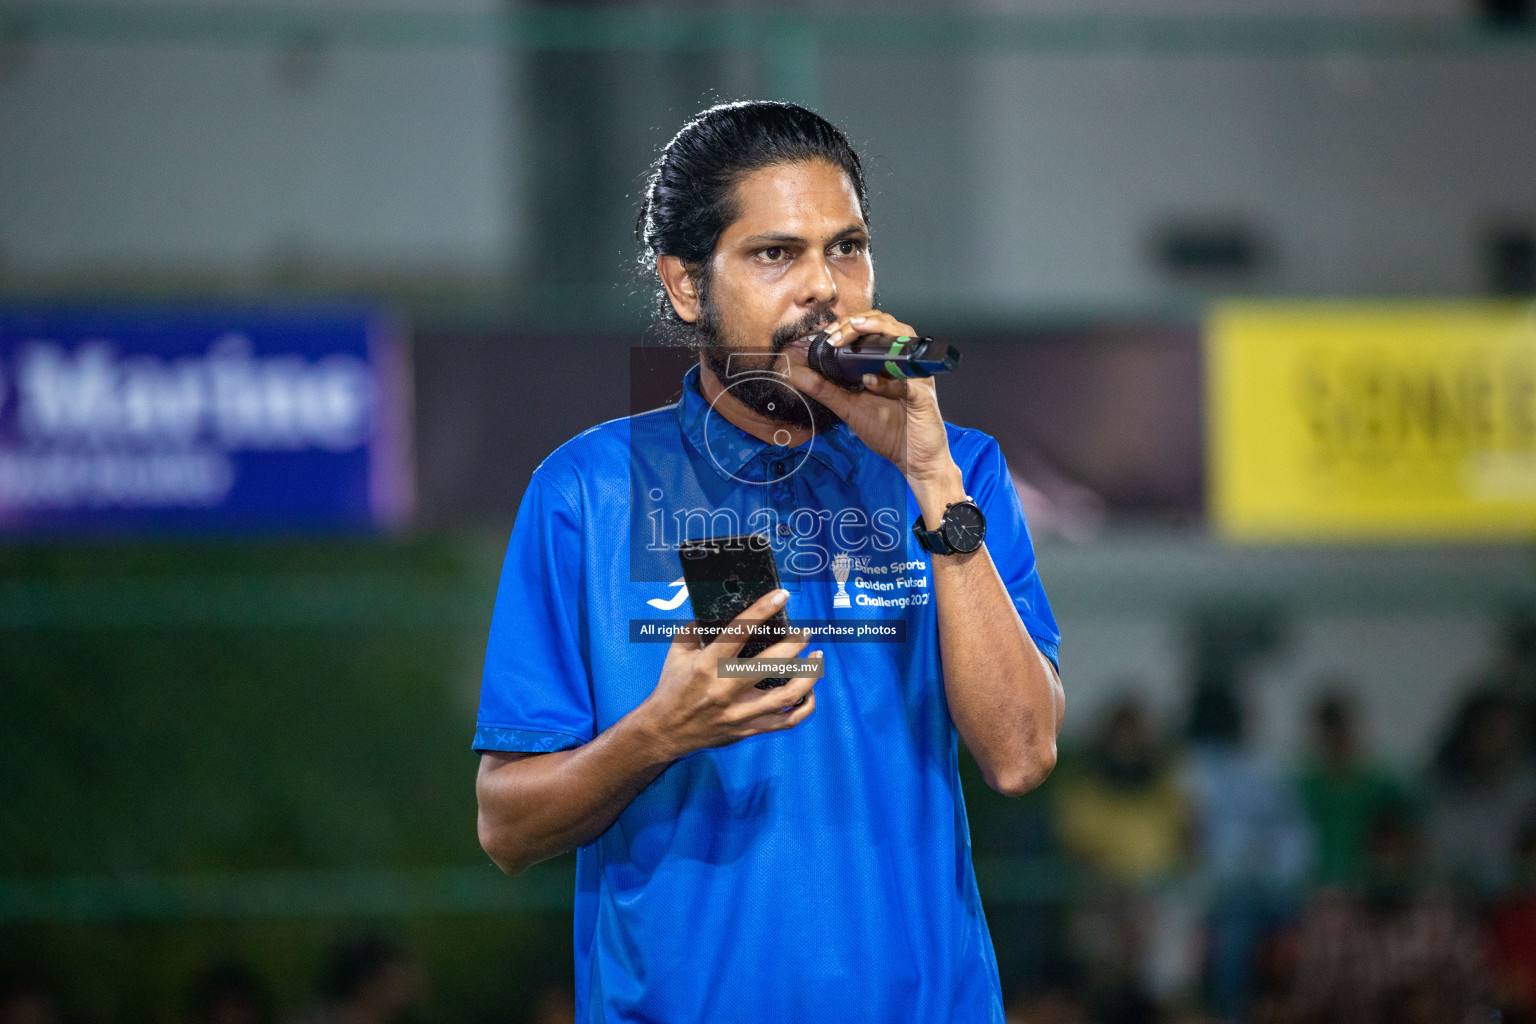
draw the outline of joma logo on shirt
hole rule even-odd
[[[668,585],[679,588],[670,599],[654,598],[647,600],[647,604],[660,610],[675,610],[686,600],[688,595],[684,578],[679,578]]]

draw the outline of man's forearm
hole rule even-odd
[[[1039,784],[1055,766],[1057,736],[1064,711],[1064,696],[1053,666],[1040,652],[1029,635],[985,546],[971,554],[930,555],[947,703],[958,732],[994,790],[1018,796]],[[926,523],[938,523],[947,503],[965,498],[957,470],[952,476],[915,488]]]
[[[479,809],[478,830],[482,846],[501,869],[514,875],[532,864],[585,845],[610,827],[632,800],[676,758],[633,714],[619,721],[588,743],[570,750],[525,756],[490,753],[483,755],[476,786]]]
[[[1029,637],[985,547],[969,555],[934,556],[934,579],[946,697],[957,730],[994,790],[1018,796],[1041,783],[1055,765],[1057,735],[1065,706],[1056,672]]]

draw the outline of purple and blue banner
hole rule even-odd
[[[408,521],[414,497],[410,431],[410,373],[404,333],[386,314],[359,308],[71,308],[0,308],[0,533],[322,531],[390,528]]]

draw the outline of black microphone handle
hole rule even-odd
[[[931,376],[941,372],[952,372],[958,368],[961,354],[954,347],[925,336],[866,335],[843,347],[832,347],[824,331],[815,337],[807,351],[807,364],[822,376],[848,390],[863,390],[862,375],[872,374],[889,379],[906,379]]]

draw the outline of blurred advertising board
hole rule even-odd
[[[0,308],[0,534],[369,530],[401,525],[410,516],[414,495],[410,440],[410,375],[403,331],[384,313],[358,308],[71,307],[67,308]]]
[[[1205,344],[1210,497],[1213,522],[1224,535],[1238,540],[1488,540],[1536,536],[1536,306],[1523,303],[1386,302],[1380,303],[1236,303],[1219,305],[1210,316]]]

